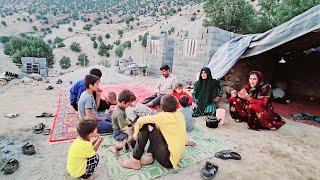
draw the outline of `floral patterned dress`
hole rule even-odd
[[[241,121],[247,121],[249,128],[254,129],[277,129],[284,125],[285,123],[278,114],[274,112],[271,103],[272,92],[270,84],[264,84],[254,89],[250,89],[250,85],[245,85],[244,88],[247,91],[251,98],[250,102],[237,97],[233,97],[229,98],[230,108],[230,113],[232,118],[237,119]]]

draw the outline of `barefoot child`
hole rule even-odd
[[[120,93],[118,97],[118,103],[116,106],[112,115],[112,121],[114,136],[115,140],[120,141],[124,141],[130,139],[132,132],[132,127],[128,127],[131,123],[128,121],[125,113],[125,109],[129,107],[136,99],[135,95],[130,91],[126,89],[121,92]]]
[[[83,120],[78,124],[77,131],[80,137],[75,140],[70,147],[68,152],[67,165],[67,171],[73,178],[92,179],[94,171],[97,166],[99,161],[99,157],[96,152],[103,140],[97,133],[97,125],[95,121],[89,120]]]
[[[140,170],[142,165],[147,165],[152,163],[154,159],[158,161],[163,167],[168,168],[176,168],[178,163],[182,157],[186,145],[195,146],[195,143],[191,141],[186,141],[186,127],[184,117],[182,113],[176,110],[177,102],[176,98],[170,95],[164,95],[161,99],[160,103],[161,109],[164,111],[155,115],[151,115],[139,118],[134,126],[134,134],[133,136],[136,140],[136,144],[134,148],[133,154],[133,158],[125,160],[121,164],[122,167]],[[146,155],[143,155],[148,141],[150,142]]]

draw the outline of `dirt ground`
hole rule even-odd
[[[53,118],[35,118],[36,115],[42,112],[55,112],[55,101],[59,92],[59,88],[63,86],[69,86],[69,80],[74,81],[81,78],[89,69],[72,73],[59,77],[52,77],[49,84],[41,82],[33,82],[29,84],[20,83],[19,80],[11,81],[7,87],[0,90],[0,147],[2,151],[9,150],[8,154],[2,153],[5,158],[13,157],[19,160],[21,165],[14,174],[5,176],[1,173],[0,178],[9,180],[14,179],[71,179],[66,172],[66,166],[67,152],[71,142],[59,143],[48,143],[48,136],[33,134],[32,127],[39,122],[44,122],[46,126],[51,127],[53,122]],[[232,160],[222,160],[215,158],[209,158],[208,161],[213,161],[220,167],[215,179],[241,179],[245,180],[256,179],[267,179],[313,180],[320,179],[320,140],[320,129],[312,126],[291,121],[286,119],[286,124],[280,129],[276,131],[256,131],[248,130],[245,123],[235,123],[228,114],[226,124],[212,131],[218,135],[226,137],[229,140],[235,142],[238,146],[235,150],[242,155],[242,160],[238,161]],[[157,78],[140,76],[132,78],[116,73],[114,69],[103,69],[102,83],[122,83],[155,85]],[[184,170],[177,174],[162,177],[161,179],[200,179],[200,171],[206,161],[203,161]],[[26,142],[29,142],[35,145],[37,153],[32,156],[23,155],[20,150],[21,146]],[[103,163],[99,163],[98,171],[98,175],[97,179],[109,179]],[[8,113],[20,113],[19,117],[12,119],[3,116]],[[203,118],[197,118],[196,123],[200,126],[205,126],[205,122]],[[55,84],[56,79],[61,78],[65,82],[61,85]],[[52,85],[54,89],[49,91],[45,90],[48,85]],[[105,155],[100,152],[102,162]],[[228,109],[225,103],[223,108]]]

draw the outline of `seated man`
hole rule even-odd
[[[81,93],[85,91],[85,88],[86,90],[83,79],[75,83],[70,89],[70,95],[69,100],[70,98],[70,103],[77,112],[78,110],[78,103]],[[96,95],[94,91],[93,95],[96,102],[98,108],[98,112],[104,111],[109,108],[108,107],[107,102],[104,100],[100,100],[100,96],[99,98],[96,98]],[[99,77],[99,81],[102,76],[102,72],[99,69],[95,68],[90,70],[90,74]]]
[[[162,75],[159,79],[157,85],[157,92],[143,101],[142,103],[147,105],[149,107],[154,107],[160,105],[160,101],[162,96],[166,94],[170,94],[173,90],[177,82],[176,78],[170,73],[170,69],[168,65],[164,65],[160,67],[161,75]]]
[[[135,169],[137,170],[141,169],[141,165],[151,164],[155,158],[163,167],[168,168],[175,168],[182,157],[186,145],[194,146],[196,144],[191,141],[186,141],[186,127],[184,117],[180,111],[176,111],[177,103],[176,98],[170,95],[164,95],[161,99],[161,107],[164,112],[154,115],[146,116],[139,118],[134,126],[134,133],[133,137],[137,140],[135,145],[132,159],[129,159],[122,162],[121,166],[127,168]],[[144,151],[146,145],[149,140],[150,144],[147,151],[147,154],[143,156]]]
[[[98,134],[99,133],[108,133],[112,132],[112,123],[107,121],[106,121],[108,117],[104,114],[98,114],[96,102],[94,99],[93,95],[94,91],[99,98],[100,94],[100,91],[98,91],[99,85],[99,80],[100,78],[94,75],[86,75],[84,81],[85,87],[86,89],[81,95],[78,102],[79,114],[81,120],[92,120],[97,121]]]

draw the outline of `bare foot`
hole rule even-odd
[[[119,155],[119,153],[123,148],[122,144],[118,144],[114,146],[111,150],[111,153],[112,151],[115,155]]]
[[[153,157],[151,153],[147,153],[147,154],[142,156],[141,159],[141,164],[144,165],[148,165],[153,163]]]
[[[94,173],[86,180],[91,180],[95,179],[98,175],[95,173]]]
[[[140,160],[137,160],[133,158],[125,160],[121,163],[121,165],[122,167],[130,169],[140,170],[141,168],[141,164]]]

